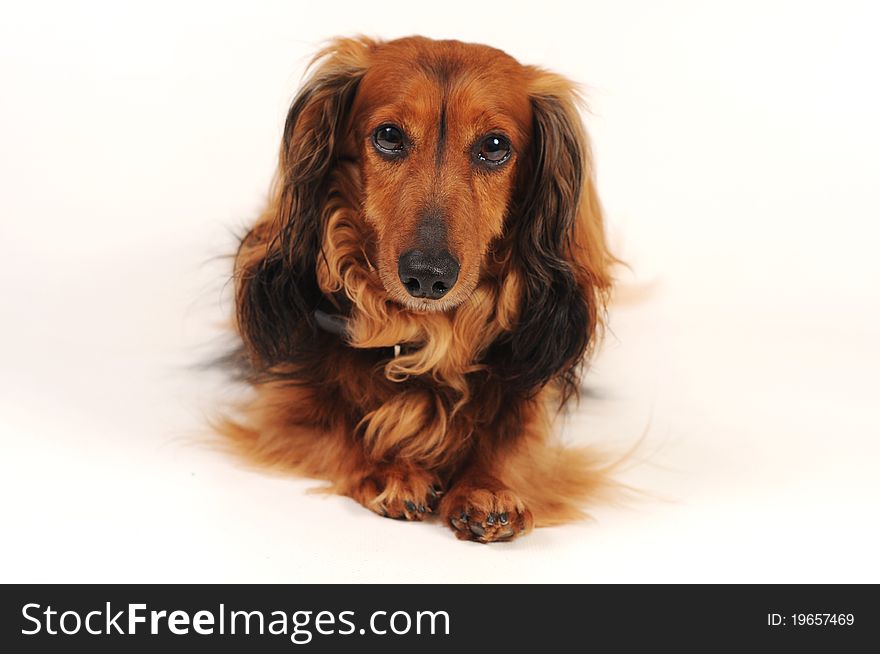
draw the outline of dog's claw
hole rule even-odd
[[[401,466],[379,466],[373,473],[365,477],[352,487],[348,493],[351,497],[379,515],[395,519],[411,521],[424,521],[437,511],[439,499],[432,497],[433,489],[439,488],[440,480],[430,471],[417,468],[405,468]]]
[[[441,505],[440,510],[448,519],[457,538],[487,543],[512,540],[531,530],[534,524],[532,514],[512,491],[504,489],[494,491],[480,488],[474,489],[470,488],[460,489],[454,487],[448,492]]]

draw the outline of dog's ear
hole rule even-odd
[[[293,101],[286,120],[275,183],[269,207],[242,241],[236,259],[236,316],[237,326],[252,362],[262,368],[294,359],[305,336],[315,333],[313,314],[321,298],[315,270],[321,247],[329,185],[343,144],[351,128],[349,113],[375,43],[367,38],[337,40],[317,55],[313,62],[314,70]]]
[[[577,368],[590,348],[602,321],[607,295],[611,286],[610,267],[615,260],[606,247],[602,215],[592,176],[589,145],[576,104],[577,93],[567,79],[536,70],[531,91],[533,118],[530,150],[520,172],[519,194],[515,199],[511,219],[511,265],[517,267],[522,286],[518,321],[511,333],[498,344],[505,352],[495,360],[500,363],[503,379],[516,391],[530,395],[551,380],[561,381],[564,398],[576,391]]]

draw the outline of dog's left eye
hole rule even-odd
[[[484,138],[480,143],[476,151],[476,156],[479,161],[488,163],[498,165],[506,161],[509,157],[511,153],[511,145],[509,140],[505,137],[501,135],[491,135]]]
[[[375,130],[373,137],[373,142],[376,148],[381,152],[388,154],[399,154],[404,148],[404,136],[400,129],[393,125],[384,125]]]

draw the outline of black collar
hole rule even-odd
[[[320,309],[316,309],[313,314],[317,325],[323,330],[340,337],[346,337],[348,334],[348,319],[344,316],[340,314],[330,314]]]
[[[322,330],[340,337],[347,345],[347,338],[349,334],[348,327],[348,318],[341,314],[335,313],[331,314],[319,309],[315,309],[313,315],[316,323]],[[396,357],[402,353],[406,353],[414,349],[412,345],[404,343],[395,345],[390,347],[364,348],[358,348],[356,349],[371,350],[376,351],[392,358]]]

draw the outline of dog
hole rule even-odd
[[[601,338],[616,259],[608,249],[576,87],[563,77],[519,62],[502,51],[483,45],[415,37],[386,41],[358,37],[337,39],[315,57],[310,74],[293,101],[285,123],[277,172],[268,206],[241,240],[234,262],[235,325],[253,394],[240,413],[220,426],[231,447],[252,461],[328,482],[328,490],[350,497],[381,516],[418,521],[437,515],[460,538],[484,543],[514,539],[536,527],[582,518],[582,506],[603,481],[596,459],[588,450],[564,448],[553,442],[551,426],[560,409],[577,395],[579,371]]]

